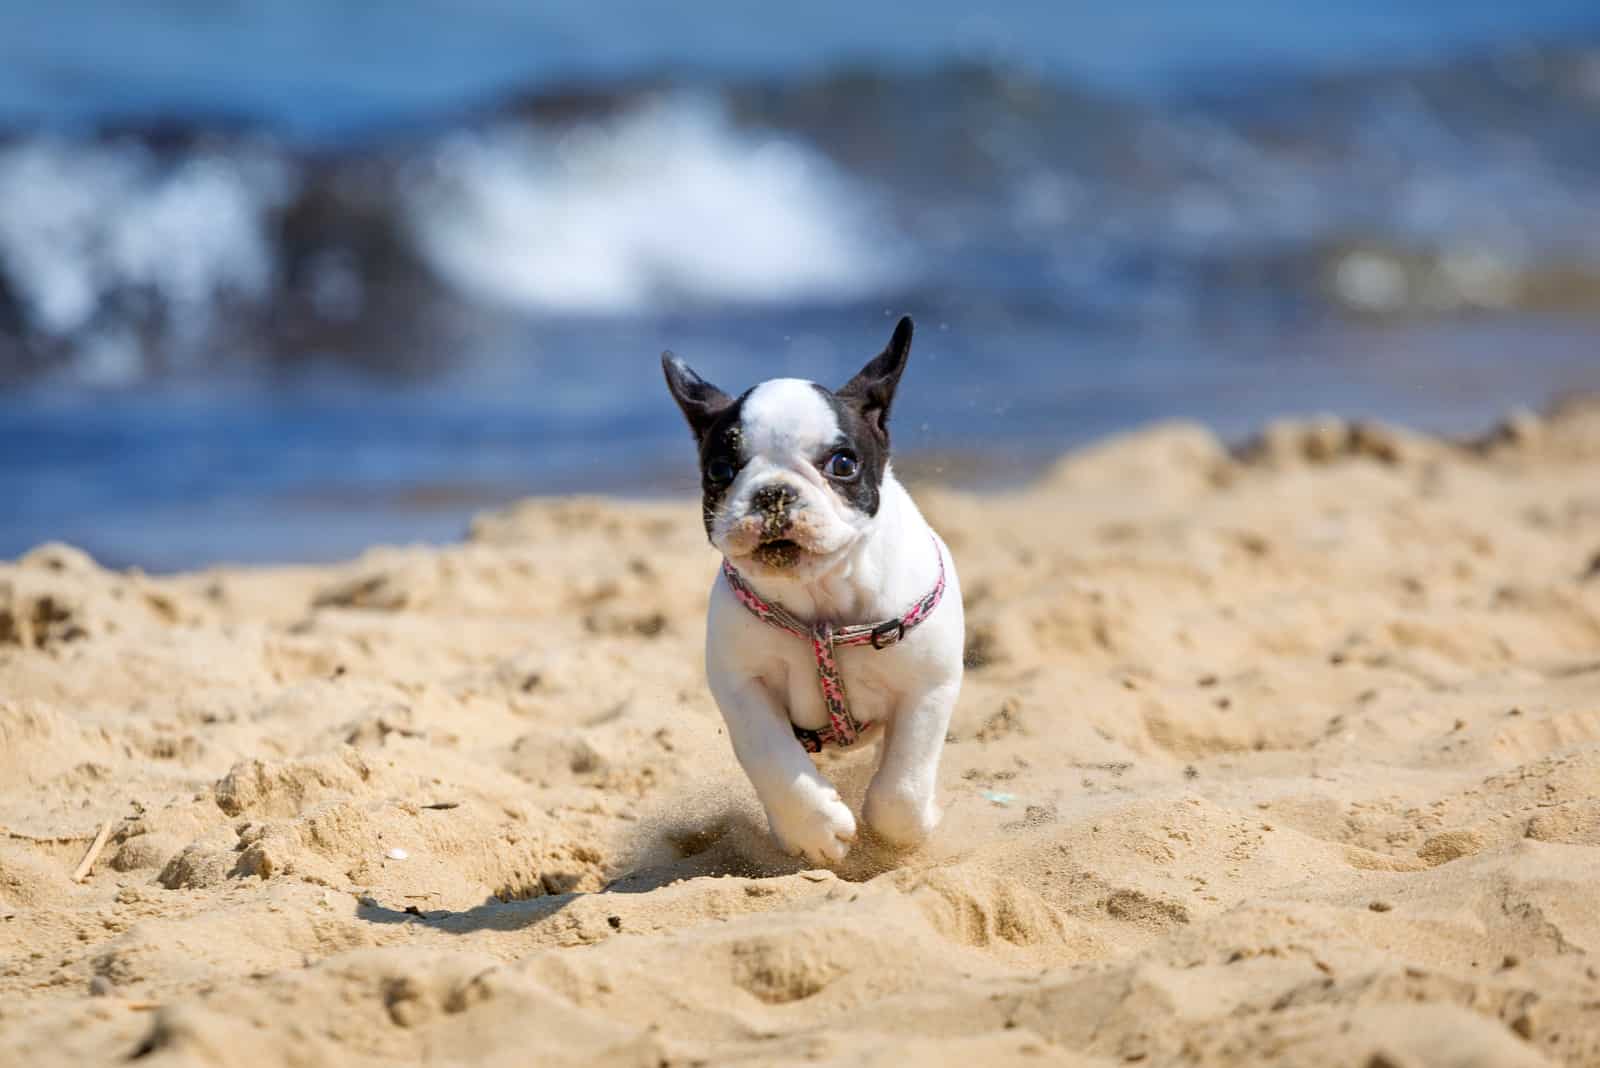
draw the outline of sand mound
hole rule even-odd
[[[1600,1065],[1600,410],[1576,403],[1544,420],[1524,415],[1468,444],[1329,419],[1277,423],[1232,453],[1201,428],[1171,424],[1068,456],[1029,491],[981,498],[930,488],[918,494],[958,555],[968,600],[970,670],[942,769],[947,824],[922,853],[896,856],[866,841],[838,871],[805,871],[772,847],[707,696],[699,657],[705,594],[715,563],[692,503],[530,502],[480,518],[462,546],[376,549],[344,567],[229,570],[161,579],[106,571],[75,549],[46,545],[0,573],[0,1064],[392,1064],[950,1064]],[[829,769],[857,805],[873,753],[830,758]],[[87,881],[71,874],[106,821],[110,837]]]

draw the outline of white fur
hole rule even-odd
[[[746,397],[742,408],[741,423],[747,434],[747,446],[754,455],[797,450],[813,450],[831,443],[840,430],[833,411],[812,383],[798,379],[787,378],[769,380],[759,385]]]
[[[827,618],[841,625],[888,620],[899,616],[934,586],[943,555],[947,587],[938,608],[899,643],[881,651],[868,646],[841,648],[835,652],[853,714],[861,723],[882,723],[880,761],[867,793],[863,814],[872,829],[895,845],[911,846],[925,839],[941,818],[935,792],[938,763],[962,676],[964,625],[961,592],[953,561],[891,471],[884,472],[877,515],[868,517],[848,505],[816,470],[811,459],[839,433],[832,411],[808,383],[778,379],[758,387],[744,402],[745,467],[730,489],[711,535],[760,595],[805,619]],[[842,861],[856,835],[856,819],[792,733],[791,724],[817,729],[827,722],[810,643],[760,621],[738,602],[719,571],[710,599],[706,656],[710,688],[725,718],[735,751],[766,811],[772,832],[785,849],[819,865]],[[778,570],[751,561],[745,509],[753,492],[776,481],[790,485],[802,494],[793,537],[814,551],[800,568]]]

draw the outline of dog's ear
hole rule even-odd
[[[661,362],[668,388],[684,415],[696,439],[701,440],[712,423],[733,401],[729,396],[703,378],[678,357],[668,351],[662,353]]]
[[[844,386],[836,394],[842,401],[854,407],[883,440],[888,440],[888,420],[896,388],[907,363],[913,332],[913,320],[908,315],[900,319],[886,348],[873,359]]]

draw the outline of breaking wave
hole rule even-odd
[[[392,133],[332,152],[233,127],[169,124],[84,136],[20,134],[0,143],[0,381],[42,373],[110,384],[193,370],[332,360],[389,372],[466,359],[501,324],[715,309],[917,304],[943,315],[1177,330],[1325,317],[1433,316],[1511,310],[1594,313],[1600,299],[1600,48],[1563,45],[1340,76],[1305,77],[1162,97],[1112,96],[981,63],[894,73],[860,69],[783,82],[655,83],[532,92],[440,129]]]
[[[900,270],[889,225],[869,193],[812,148],[791,137],[734,126],[718,102],[698,93],[654,94],[596,121],[554,125],[503,118],[406,147],[326,160],[264,140],[184,136],[171,143],[131,135],[76,142],[54,137],[17,139],[0,147],[0,376],[63,361],[75,377],[109,384],[290,345],[307,354],[354,348],[372,360],[411,332],[406,323],[460,303],[523,314],[626,315],[668,306],[854,300],[892,283]]]
[[[140,321],[162,320],[172,353],[192,352],[209,338],[215,315],[230,302],[259,302],[271,294],[277,261],[267,217],[281,208],[290,190],[289,176],[279,161],[256,153],[202,151],[165,162],[141,145],[76,144],[52,138],[22,141],[0,149],[0,298],[0,326],[46,342],[75,341],[80,349],[80,370],[91,378],[120,378],[139,373],[137,340],[125,336]]]
[[[881,286],[896,274],[886,230],[870,207],[870,198],[817,153],[789,139],[734,131],[720,108],[702,97],[676,97],[651,103],[611,121],[558,132],[514,124],[451,137],[440,147],[426,178],[409,189],[406,217],[424,257],[446,279],[468,294],[526,309],[592,313],[634,312],[678,301],[737,302],[850,299]]]

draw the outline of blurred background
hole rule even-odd
[[[1465,433],[1511,408],[1600,384],[1600,5],[1590,0],[1349,0],[1048,2],[805,3],[470,0],[55,0],[0,8],[0,558],[51,537],[79,543],[108,564],[164,569],[221,561],[314,560],[350,555],[369,542],[455,538],[473,510],[528,492],[694,493],[693,448],[661,384],[656,355],[670,347],[731,391],[780,373],[839,383],[880,347],[902,312],[920,325],[895,429],[905,463],[975,487],[1022,481],[1070,444],[1160,417],[1195,417],[1234,437],[1279,414],[1334,411]]]

